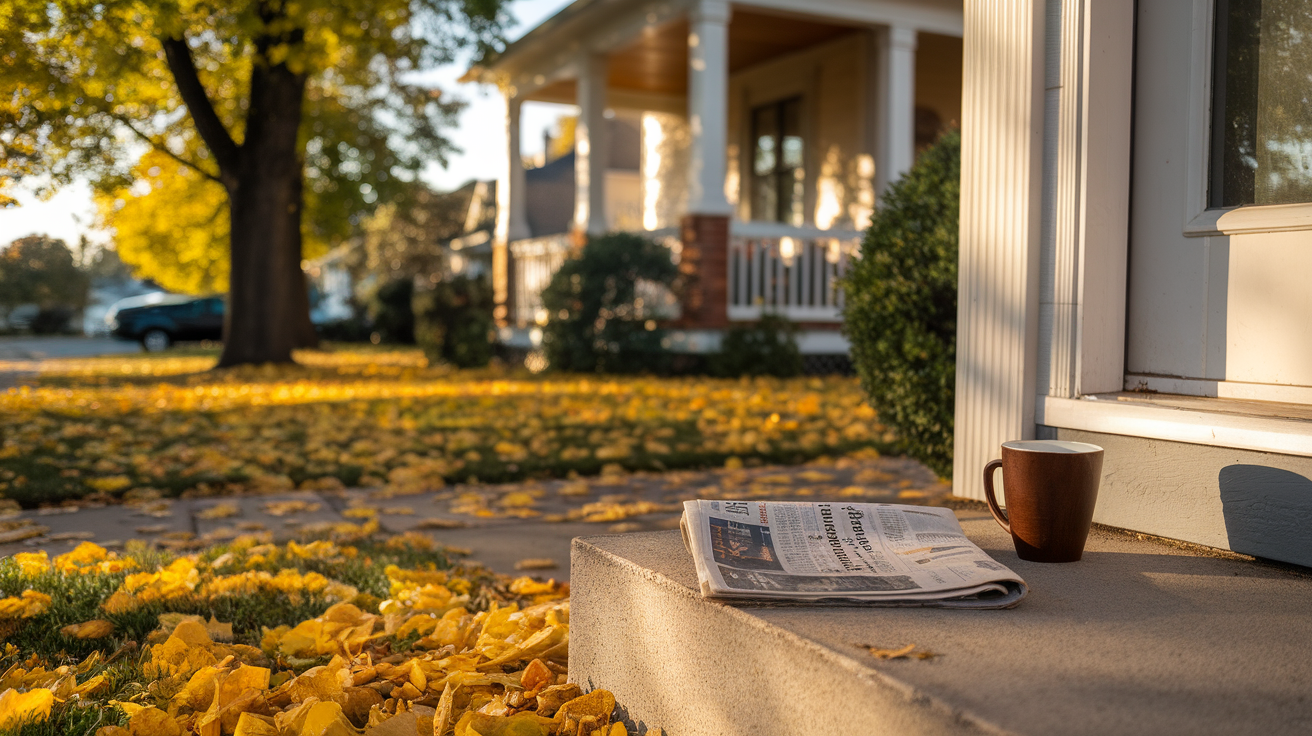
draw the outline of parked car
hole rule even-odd
[[[122,339],[140,341],[145,349],[152,352],[166,349],[177,341],[218,340],[222,338],[225,305],[224,298],[217,296],[201,298],[163,293],[154,293],[120,300],[113,305],[105,315],[105,320],[111,334]]]

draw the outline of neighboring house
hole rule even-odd
[[[417,278],[438,278],[437,274],[428,273],[425,267],[417,264],[440,262],[448,275],[478,276],[490,270],[492,233],[496,222],[496,181],[472,181],[453,191],[432,195],[450,202],[450,209],[441,208],[442,222],[438,224],[407,222],[421,231],[409,233],[418,236],[418,242],[410,243],[406,263],[396,263],[405,274]],[[311,320],[315,325],[353,318],[359,295],[372,287],[382,265],[368,262],[382,254],[369,255],[362,236],[341,245],[324,255],[306,262],[304,270],[310,282]],[[433,251],[441,251],[441,258],[433,258],[434,252],[415,253],[415,247],[427,249],[434,232],[445,232],[448,237],[440,237],[430,245]],[[460,218],[453,223],[447,218],[453,209]]]
[[[1089,441],[1107,449],[1095,522],[1312,566],[1312,101],[1312,12],[1306,2],[1262,0],[981,0],[966,5],[959,323],[954,488],[959,495],[982,499],[982,469],[1006,440],[1037,437]]]
[[[690,352],[714,349],[728,326],[757,319],[765,312],[780,312],[803,326],[799,347],[807,354],[845,354],[848,345],[839,333],[841,296],[834,288],[870,219],[881,191],[911,166],[916,149],[961,118],[962,0],[761,0],[731,4],[722,0],[676,0],[659,3],[577,0],[464,78],[498,85],[505,97],[508,168],[501,177],[492,269],[503,339],[519,343],[541,317],[538,296],[570,247],[586,235],[621,229],[641,232],[672,245],[689,282],[676,324],[677,345]],[[553,194],[556,218],[568,212],[568,233],[539,233],[532,183],[538,178],[564,182],[565,159],[525,172],[519,144],[520,107],[527,100],[578,104],[572,197]],[[616,167],[613,138],[628,130],[613,123],[632,120],[639,154],[635,169]]]

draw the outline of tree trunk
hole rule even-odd
[[[306,79],[282,66],[256,66],[252,71],[250,102],[245,137],[238,154],[236,178],[229,186],[231,229],[231,260],[229,297],[224,329],[224,346],[218,367],[248,364],[292,362],[292,349],[315,345],[314,330],[310,322],[307,284],[301,268],[302,238],[301,234],[303,167],[298,141]]]

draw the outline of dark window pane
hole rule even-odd
[[[797,168],[803,166],[803,147],[801,125],[800,100],[794,99],[782,103],[781,116],[783,120],[782,164],[784,168]]]
[[[1312,4],[1304,0],[1217,0],[1215,51],[1211,206],[1312,202]]]
[[[777,165],[777,143],[779,132],[777,109],[773,106],[759,108],[753,112],[753,128],[754,148],[753,163],[754,171],[758,176],[773,173]]]
[[[801,101],[799,97],[754,108],[751,116],[753,149],[752,156],[752,188],[751,199],[753,219],[802,224],[804,200],[804,146],[801,131]]]

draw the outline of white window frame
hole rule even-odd
[[[1269,205],[1246,205],[1234,207],[1209,207],[1208,196],[1211,183],[1211,150],[1213,59],[1215,0],[1194,0],[1190,59],[1191,71],[1189,100],[1188,161],[1188,186],[1183,234],[1188,237],[1200,237],[1312,230],[1312,203]]]
[[[1197,410],[1109,400],[1091,394],[1120,390],[1122,384],[1110,388],[1111,373],[1106,365],[1099,381],[1079,373],[1066,395],[1040,395],[1035,407],[1035,423],[1056,428],[1312,457],[1312,422],[1275,417],[1261,417],[1227,412],[1224,399],[1218,400],[1215,410]],[[1211,67],[1213,0],[1195,0],[1191,64],[1188,205],[1185,221],[1186,235],[1207,236],[1312,229],[1312,204],[1207,208],[1210,145]],[[1114,299],[1129,308],[1122,274],[1106,269],[1109,240],[1101,239],[1102,247],[1078,249],[1081,272],[1091,267],[1090,257],[1104,260],[1104,273],[1079,289],[1079,308],[1104,308]],[[1085,35],[1087,28],[1064,30],[1063,49],[1072,49],[1065,59],[1082,58],[1092,65],[1097,58],[1117,60],[1125,50],[1108,48],[1133,33],[1097,33]],[[1087,138],[1088,133],[1059,133],[1058,148],[1066,147],[1066,159],[1086,164],[1104,158],[1129,157],[1129,141]],[[1117,351],[1117,339],[1125,340],[1122,330],[1082,331],[1066,339],[1078,367],[1085,356]],[[1115,95],[1118,87],[1105,79],[1115,65],[1062,72],[1083,95]],[[1126,111],[1105,99],[1099,104],[1086,103],[1079,112],[1083,131],[1104,131],[1121,123]],[[1115,171],[1112,177],[1090,182],[1088,173],[1081,175],[1080,193],[1056,204],[1086,211],[1116,186]],[[1102,18],[1116,23],[1113,0],[1066,0],[1067,8],[1096,9],[1106,13],[1087,20],[1096,24]],[[1272,400],[1272,396],[1243,394],[1219,385],[1209,391],[1188,391],[1206,396]],[[1101,39],[1103,55],[1093,54],[1078,44],[1091,39]],[[1151,386],[1162,391],[1180,390],[1182,386]],[[1122,357],[1119,373],[1123,382],[1127,376]],[[1069,214],[1064,221],[1081,221]],[[1121,185],[1128,190],[1128,175]]]

